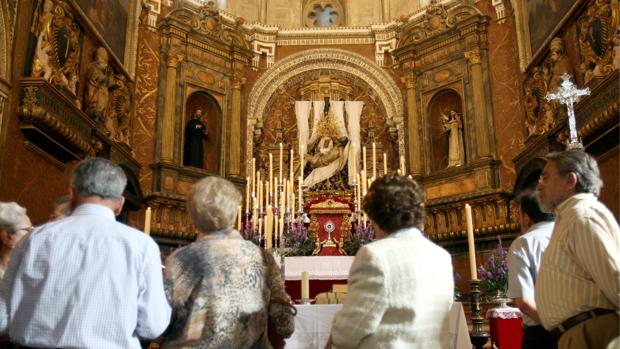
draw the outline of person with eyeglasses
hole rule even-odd
[[[23,207],[14,202],[0,202],[0,280],[4,277],[4,273],[9,263],[11,253],[16,244],[26,235],[31,232],[33,228],[30,220],[26,213],[28,211]]]

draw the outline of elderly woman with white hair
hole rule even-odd
[[[289,297],[286,293],[279,269],[273,257],[251,242],[243,239],[233,226],[241,196],[232,183],[221,178],[207,177],[196,183],[191,189],[188,199],[188,210],[198,232],[197,241],[176,251],[166,259],[164,275],[165,290],[173,310],[170,326],[162,338],[161,348],[272,348],[267,331],[267,327],[280,337],[287,338],[294,332],[294,316]]]
[[[0,280],[2,279],[9,262],[11,252],[17,243],[27,234],[33,229],[30,219],[26,214],[26,209],[14,202],[5,203],[0,201]]]

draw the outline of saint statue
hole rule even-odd
[[[35,56],[33,61],[32,76],[37,77],[42,77],[47,81],[49,81],[52,75],[52,69],[50,59],[52,48],[52,26],[54,3],[50,0],[45,0],[42,4],[42,8],[35,13],[36,17],[31,28],[32,33],[37,37],[37,41],[35,49]],[[41,2],[39,2],[39,6],[41,6]]]
[[[87,73],[85,100],[86,113],[90,116],[97,122],[104,122],[106,112],[109,102],[109,89],[114,85],[114,80],[111,69],[108,64],[108,53],[104,47],[98,47],[95,53],[95,60],[90,63]]]
[[[449,117],[442,113],[442,118],[444,123],[443,126],[445,131],[448,135],[448,163],[447,167],[456,167],[464,165],[464,150],[462,136],[462,130],[463,126],[461,116],[454,110],[450,110]]]
[[[317,129],[318,141],[313,146],[310,153],[306,155],[308,165],[312,168],[312,172],[304,179],[304,185],[309,188],[315,185],[327,180],[341,172],[347,164],[349,147],[350,142],[347,136],[340,136],[333,114],[326,108],[330,108],[327,100],[323,118],[318,122]]]
[[[208,133],[206,126],[202,120],[203,113],[201,109],[198,109],[193,112],[192,119],[185,125],[185,138],[184,149],[183,166],[190,166],[199,168],[203,168],[203,139],[207,137]]]

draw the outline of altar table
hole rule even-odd
[[[301,273],[305,271],[309,273],[309,298],[315,298],[318,293],[327,292],[332,291],[332,284],[346,284],[348,278],[349,270],[353,260],[354,256],[303,256],[299,257],[285,257],[285,284],[287,293],[295,300],[301,299]]]
[[[323,349],[329,337],[333,318],[337,311],[341,309],[342,304],[327,304],[325,305],[296,305],[297,310],[297,314],[295,318],[295,331],[290,339],[286,339],[286,349]],[[449,348],[460,349],[471,349],[472,347],[469,337],[468,328],[464,313],[462,303],[456,302],[451,306],[448,332],[449,340],[452,344]]]

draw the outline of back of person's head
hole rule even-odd
[[[391,233],[401,229],[412,227],[422,229],[424,220],[425,212],[423,204],[424,200],[424,194],[420,185],[410,177],[393,174],[388,174],[374,181],[370,187],[368,192],[363,201],[362,208],[370,218],[374,222],[386,233]]]
[[[551,213],[546,213],[542,212],[538,203],[537,197],[535,191],[531,189],[527,189],[518,194],[517,200],[520,204],[521,212],[527,214],[528,217],[535,223],[546,221],[553,221],[555,216]]]
[[[5,230],[10,232],[14,232],[18,227],[21,221],[21,218],[26,214],[27,210],[25,208],[14,202],[0,202],[0,230]]]
[[[64,196],[57,197],[54,201],[52,205],[52,212],[50,215],[50,220],[58,220],[70,215],[71,211],[71,199],[69,195],[62,195]]]
[[[591,193],[598,196],[603,185],[600,174],[597,162],[591,155],[579,150],[566,150],[568,151],[555,152],[549,153],[546,157],[547,161],[553,161],[560,175],[566,175],[573,172],[577,178],[577,182],[575,188],[575,193]]]
[[[104,199],[116,199],[121,198],[127,182],[127,178],[121,167],[108,160],[101,158],[92,158],[80,162],[77,167],[73,170],[71,180],[71,185],[74,189],[79,197],[97,196]]]
[[[236,218],[237,210],[242,198],[239,192],[232,183],[227,180],[217,177],[207,177],[202,179],[193,185],[188,195],[188,199],[187,203],[190,214],[197,229],[201,232],[206,233],[221,230],[232,227]]]

